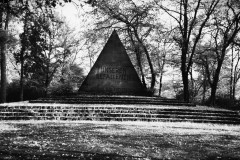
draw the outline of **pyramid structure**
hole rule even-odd
[[[114,30],[107,42],[93,66],[79,89],[79,93],[84,94],[115,95],[143,95],[145,90],[133,65],[122,43],[119,38],[118,33]]]

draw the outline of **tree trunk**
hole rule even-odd
[[[5,103],[6,101],[7,87],[6,70],[6,56],[5,51],[6,47],[6,43],[5,41],[0,44],[1,56],[1,94],[0,101],[1,103]],[[1,30],[6,31],[7,29],[8,24],[8,20],[5,21],[5,26],[4,28],[3,21],[4,23],[3,18],[3,13],[4,12],[0,11],[0,29],[3,29]],[[9,17],[7,16],[6,16],[7,18]]]
[[[149,53],[146,48],[147,47],[143,46],[144,48],[145,54],[146,54],[150,69],[152,78],[151,81],[151,88],[150,86],[151,90],[153,90],[156,82],[156,79],[154,70],[153,65],[151,61],[151,59]]]
[[[213,80],[211,87],[211,92],[210,101],[210,105],[213,106],[215,105],[216,96],[217,86],[218,85],[219,77],[223,61],[223,59],[220,59],[218,62],[218,64]],[[222,55],[224,54],[226,53],[222,53]]]
[[[188,74],[186,72],[182,72],[183,87],[184,95],[184,102],[189,102],[189,94],[188,79]]]
[[[46,71],[45,75],[46,73],[45,78],[45,97],[49,96],[48,95],[48,86],[50,82],[50,76],[49,78],[50,71],[49,62],[48,62],[46,70]]]
[[[211,93],[210,98],[210,102],[209,102],[211,106],[215,106],[216,95],[217,85],[215,81],[214,81],[212,86],[211,87]]]
[[[239,60],[239,56],[237,62],[237,63],[234,68],[233,74],[233,78],[232,91],[232,95],[233,103],[235,101],[236,87],[237,81],[238,83],[239,77],[238,79],[237,69],[239,62],[240,58]]]
[[[183,86],[184,98],[184,102],[189,102],[189,86],[187,85],[189,84],[188,80],[189,82],[188,77],[188,72],[186,70],[186,58],[187,50],[187,46],[183,46],[181,58],[181,68],[182,76]]]
[[[187,17],[188,11],[188,1],[186,0],[181,2],[183,3],[183,9],[184,10],[183,17],[183,24],[182,41],[182,49],[181,62],[181,66],[182,78],[183,84],[184,100],[185,102],[189,102],[189,88],[188,83],[189,85],[187,66],[186,68],[187,57],[186,57],[188,53],[188,35],[188,15]]]
[[[138,55],[140,54],[136,55],[138,60],[137,59],[138,63],[140,69],[141,77],[144,88],[146,88],[145,76],[144,75],[141,61],[140,55]],[[137,54],[137,53],[136,52],[136,54]]]
[[[233,99],[235,102],[235,95],[236,89],[236,85],[239,79],[239,75],[237,74],[239,74],[237,70],[239,63],[240,59],[239,55],[240,51],[238,51],[237,54],[237,61],[233,70],[233,79],[232,94]]]
[[[197,91],[196,92],[195,87],[193,75],[193,70],[191,66],[191,71],[189,72],[191,80],[191,82],[190,80],[191,85],[190,89],[191,93],[189,93],[189,97],[190,101],[193,101]]]
[[[235,89],[236,87],[236,83],[234,83],[233,86],[232,95],[232,99],[234,103],[235,100],[235,96],[236,90]]]
[[[165,64],[166,57],[165,48],[165,43],[164,46],[164,54],[161,59],[158,53],[158,63],[160,71],[159,84],[159,97],[161,97],[162,86],[162,82],[163,72]],[[162,65],[160,62],[160,58],[162,61]]]
[[[140,71],[141,75],[141,77],[144,88],[146,88],[146,85],[145,78],[142,65],[140,52],[139,51],[139,47],[137,46],[136,45],[134,42],[133,43],[135,50],[136,57],[138,66],[139,66]]]
[[[20,76],[20,101],[23,101],[24,91],[24,72],[23,74],[24,70],[23,67],[24,63],[23,56],[23,51],[20,56],[20,62],[21,60],[20,64],[21,62]]]
[[[25,14],[24,25],[24,30],[22,36],[21,44],[22,46],[21,45],[20,60],[20,68],[21,66],[20,71],[20,101],[23,101],[24,97],[23,99],[24,95],[24,56],[26,48],[26,43],[27,37],[26,39],[27,29],[27,23],[28,13]]]
[[[202,104],[204,104],[206,97],[206,89],[207,85],[206,87],[207,83],[207,77],[205,72],[203,72],[204,76],[203,85],[203,92],[202,96],[203,94],[202,99]]]
[[[151,79],[151,85],[150,89],[153,90],[156,82],[156,79],[153,65],[151,60],[150,55],[146,47],[143,43],[141,39],[139,37],[137,33],[137,31],[138,30],[134,29],[134,33],[136,38],[137,38],[138,42],[140,43],[143,48],[145,54],[147,58],[150,69],[151,75],[152,76]]]
[[[233,51],[233,47],[232,45],[232,50],[231,59],[232,57],[231,61],[231,65],[230,78],[230,85],[229,88],[230,86],[229,90],[230,88],[229,98],[232,99],[233,99],[233,68],[234,58]]]
[[[134,42],[133,36],[131,32],[131,30],[132,29],[128,28],[128,34],[131,40],[132,44],[134,48],[134,51],[136,55],[137,64],[140,70],[141,77],[144,88],[146,88],[146,85],[145,78],[142,66],[140,53],[139,50],[140,50],[139,45],[136,45],[135,40]]]
[[[5,103],[6,101],[6,96],[7,92],[6,91],[7,87],[6,74],[6,62],[5,47],[6,49],[5,44],[1,44],[1,103]]]
[[[160,82],[159,87],[159,97],[161,97],[162,85],[162,83],[163,71],[161,71],[160,75],[159,84]]]

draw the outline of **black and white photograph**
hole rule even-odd
[[[0,160],[240,160],[240,0],[235,0],[0,0]]]

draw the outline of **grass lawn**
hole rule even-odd
[[[1,121],[0,126],[0,159],[88,159],[172,159],[176,160],[183,159],[195,160],[202,159],[206,160],[219,159],[225,160],[228,159],[240,159],[240,125],[229,125],[207,124],[192,123],[180,122],[176,123],[160,122],[103,122],[81,121],[77,122],[59,121]]]

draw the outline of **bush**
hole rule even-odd
[[[63,83],[65,84],[60,83],[62,84],[57,84],[53,86],[52,85],[49,89],[49,94],[52,96],[60,96],[69,95],[74,93],[73,85],[70,83]]]
[[[145,96],[149,96],[150,97],[154,96],[155,90],[156,89],[147,88],[145,92]]]
[[[234,110],[240,110],[240,101],[235,99],[235,100],[229,98],[229,95],[217,95],[215,101],[215,106],[220,108]],[[211,105],[210,102],[210,96],[209,99],[205,102],[205,106],[206,105],[210,106]]]
[[[183,90],[179,90],[176,94],[176,99],[180,101],[183,101],[184,99],[184,94]]]
[[[230,109],[237,109],[237,107],[238,107],[236,102],[238,101],[235,101],[229,98],[220,96],[217,96],[215,101],[215,105],[221,108]]]
[[[176,93],[176,99],[180,101],[184,101],[184,92],[182,89],[180,90]],[[194,102],[196,102],[194,100],[196,95],[194,91],[194,90],[189,89],[189,101]]]
[[[32,100],[42,97],[46,96],[45,95],[45,91],[44,87],[42,87],[33,82],[29,81],[24,85],[24,89],[23,100]],[[7,102],[15,102],[20,101],[20,85],[19,80],[14,80],[14,81],[9,84],[8,83],[7,90]]]
[[[30,100],[37,99],[42,97],[46,97],[46,90],[44,86],[41,86],[37,84],[32,82],[28,82],[24,87],[24,99],[26,100]]]
[[[15,102],[20,101],[20,92],[19,81],[15,81],[13,82],[9,84],[8,83],[7,90],[7,96],[6,98],[7,102]]]

